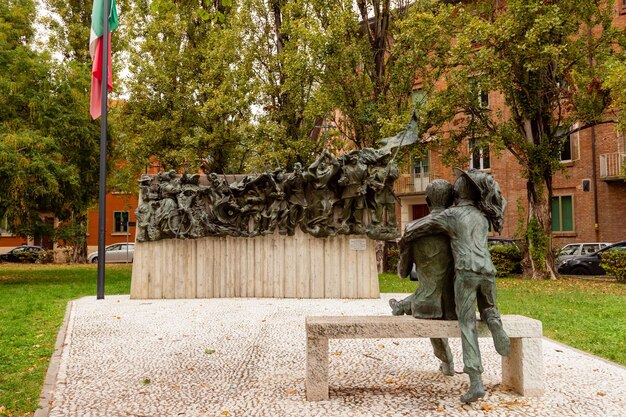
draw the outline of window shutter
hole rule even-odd
[[[626,153],[626,133],[624,132],[616,132],[618,147],[618,153]]]
[[[580,130],[572,135],[571,136],[571,155],[572,161],[576,161],[580,160],[580,140],[579,142]],[[578,125],[575,125],[574,128],[577,128]]]

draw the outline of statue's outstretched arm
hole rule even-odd
[[[448,217],[443,213],[435,216],[428,216],[410,225],[405,230],[405,232],[401,239],[400,244],[402,245],[418,238],[442,233],[449,234],[450,226]]]

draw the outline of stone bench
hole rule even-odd
[[[307,348],[306,397],[309,401],[329,400],[329,378],[328,374],[329,354],[329,339],[392,338],[445,338],[460,337],[460,330],[457,321],[430,320],[416,319],[410,316],[310,316],[306,318]],[[507,315],[502,317],[503,326],[511,340],[511,353],[506,357],[502,357],[502,383],[510,387],[523,396],[542,396],[544,389],[544,371],[542,351],[542,322],[519,315]],[[477,320],[478,337],[492,337],[486,324]]]

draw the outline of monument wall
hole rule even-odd
[[[374,298],[379,296],[378,278],[375,255],[375,241],[359,235],[339,235],[320,239],[296,229],[294,236],[285,236],[278,233],[255,238],[227,237],[206,237],[195,239],[167,239],[136,243],[131,288],[131,298],[140,299],[184,298],[261,297],[292,298]]]

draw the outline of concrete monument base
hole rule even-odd
[[[131,299],[150,299],[248,297],[295,298],[379,298],[379,290],[374,241],[368,239],[364,236],[342,235],[326,238],[317,238],[297,230],[295,236],[282,236],[277,233],[261,237],[248,238],[238,237],[208,237],[196,239],[171,239],[136,243],[131,285]]]

